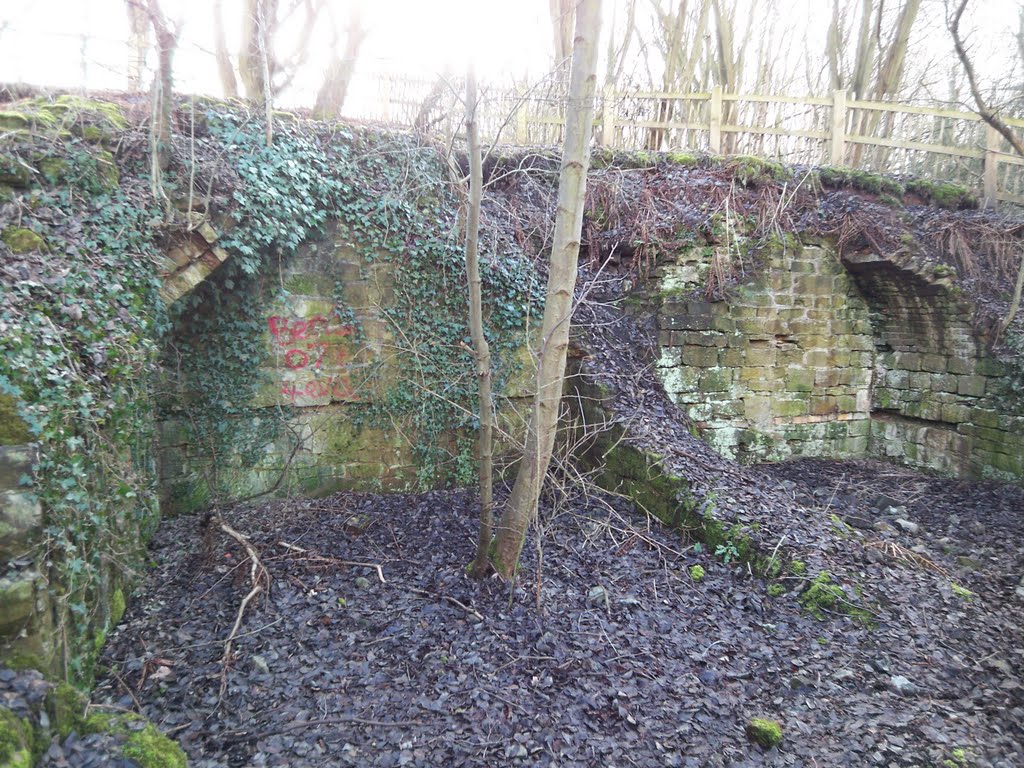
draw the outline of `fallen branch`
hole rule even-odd
[[[463,603],[455,598],[447,595],[432,592],[414,587],[410,587],[411,591],[423,597],[434,598],[439,598],[454,605],[478,619],[481,623],[485,621],[484,617],[479,612]]]
[[[279,541],[278,545],[290,551],[296,552],[305,555],[304,559],[314,562],[321,562],[350,567],[362,567],[374,569],[378,576],[379,581],[383,584],[387,583],[383,575],[381,564],[341,560],[334,558],[311,554],[305,549],[288,543],[283,541]]]
[[[222,531],[237,542],[246,552],[250,561],[250,590],[240,604],[233,627],[224,644],[218,703],[223,700],[227,686],[227,675],[232,659],[232,645],[237,637],[247,609],[252,600],[269,589],[270,579],[269,573],[262,564],[257,551],[248,538],[233,528],[216,515],[209,519],[209,525],[215,525]]]

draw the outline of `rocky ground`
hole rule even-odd
[[[472,498],[463,492],[400,496],[340,495],[321,501],[281,502],[231,512],[231,523],[252,538],[274,579],[269,596],[258,598],[247,612],[220,700],[223,646],[248,583],[244,551],[222,533],[206,537],[194,517],[167,522],[156,538],[147,586],[106,648],[104,660],[111,670],[93,700],[99,704],[141,710],[182,743],[194,766],[443,765],[673,766],[776,765],[1014,766],[1024,764],[1024,687],[1024,607],[1018,587],[1024,561],[1024,490],[933,479],[881,464],[805,461],[753,470],[811,516],[828,518],[834,534],[821,550],[850,571],[855,554],[859,589],[874,618],[871,629],[840,613],[817,620],[802,612],[796,596],[806,580],[785,578],[783,595],[769,597],[768,584],[616,502],[579,499],[548,510],[543,531],[532,534],[517,584],[469,581],[462,570],[472,557],[475,536]],[[785,738],[770,751],[748,742],[743,727],[755,715],[779,720]],[[705,578],[694,582],[688,567],[703,565]]]

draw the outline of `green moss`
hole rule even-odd
[[[814,579],[799,598],[799,602],[803,610],[819,620],[824,620],[827,614],[839,613],[848,615],[866,626],[872,626],[871,614],[852,603],[844,589],[833,581],[830,572],[822,571]]]
[[[693,154],[681,152],[669,152],[666,156],[667,160],[673,164],[688,167],[693,167],[699,165],[700,161],[699,157]]]
[[[746,725],[746,735],[749,740],[767,749],[777,746],[782,741],[782,729],[780,723],[774,720],[763,718],[751,718]]]
[[[28,426],[19,414],[16,400],[11,395],[0,394],[0,445],[17,445],[31,442],[32,436]]]
[[[770,597],[778,597],[782,595],[786,592],[786,588],[782,584],[775,583],[768,585],[767,592]]]
[[[28,723],[18,718],[9,710],[5,708],[0,708],[0,764],[6,768],[30,768],[33,762],[32,747],[32,730]]]
[[[786,178],[787,172],[780,163],[753,156],[740,155],[729,160],[727,166],[737,180],[745,187],[754,186],[763,186],[774,181]]]
[[[124,757],[135,761],[143,768],[187,768],[187,758],[180,745],[158,731],[152,723],[147,723],[142,730],[132,734],[124,746],[123,751]]]
[[[702,566],[698,564],[690,566],[688,571],[691,579],[695,582],[702,582],[705,576],[705,572]]]
[[[45,247],[45,242],[42,237],[29,229],[18,227],[7,227],[0,234],[0,238],[8,247],[13,253],[18,254],[41,250]]]
[[[16,671],[32,669],[47,673],[49,666],[41,655],[20,649],[16,649],[8,654],[4,660],[4,664],[9,668]]]
[[[975,593],[954,582],[950,584],[953,594],[960,598],[968,600],[972,599],[975,595]]]
[[[116,588],[113,593],[111,600],[111,605],[110,622],[112,628],[121,622],[126,609],[126,600],[124,592],[121,588]]]
[[[951,210],[968,209],[978,208],[978,200],[971,190],[961,185],[953,183],[923,179],[916,179],[907,183],[905,192],[917,195],[926,201],[938,207]]]
[[[903,185],[895,180],[879,174],[842,166],[828,166],[818,169],[818,179],[823,186],[834,188],[852,188],[878,196],[888,198],[882,202],[902,206],[901,199],[905,191]]]
[[[800,560],[792,560],[789,565],[789,569],[792,574],[796,576],[802,576],[806,574],[806,563]]]
[[[52,722],[62,740],[72,731],[80,729],[88,700],[84,694],[76,688],[68,683],[61,683],[48,694],[47,707]]]
[[[957,747],[952,750],[949,757],[943,760],[941,764],[942,768],[969,768],[970,764],[969,758],[965,749]]]

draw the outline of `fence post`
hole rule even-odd
[[[710,106],[710,132],[709,149],[712,154],[720,154],[722,145],[721,138],[722,102],[722,90],[721,86],[714,86],[711,91]]]
[[[603,121],[600,145],[606,147],[614,147],[615,115],[615,94],[612,84],[605,85],[603,96]]]
[[[389,123],[391,119],[391,101],[392,81],[390,75],[385,75],[381,82],[382,122]]]
[[[846,105],[847,95],[845,90],[837,90],[833,92],[830,158],[831,165],[843,165],[845,158],[845,139]]]
[[[1001,135],[991,126],[986,124],[986,135],[983,175],[983,189],[984,203],[986,207],[995,207],[998,199],[998,173],[999,151],[1001,147]]]
[[[526,94],[525,90],[519,93],[517,89],[516,98],[517,104],[515,118],[515,141],[517,145],[524,146],[529,144],[529,135],[527,117],[527,109]]]

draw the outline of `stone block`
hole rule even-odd
[[[29,493],[11,490],[0,492],[0,561],[8,560],[25,555],[42,536],[42,510],[38,501]]]
[[[682,360],[684,365],[698,367],[713,367],[717,366],[719,362],[718,355],[718,349],[713,347],[697,347],[684,347],[682,353]]]
[[[746,358],[744,350],[736,348],[730,346],[720,351],[719,356],[720,365],[728,367],[740,367],[744,365]]]
[[[944,373],[947,369],[946,356],[938,354],[924,354],[921,358],[921,370],[938,373]]]
[[[709,393],[730,391],[732,384],[733,369],[729,368],[716,367],[714,368],[703,369],[699,375],[698,382],[698,389],[702,392]]]
[[[770,424],[772,416],[772,400],[769,396],[748,394],[743,399],[743,414],[747,421],[754,425],[763,426]]]
[[[36,571],[13,572],[0,578],[0,605],[3,609],[0,613],[0,636],[9,636],[16,635],[30,623],[37,612],[36,599],[36,586],[43,583],[42,576]]]
[[[986,386],[986,377],[979,375],[963,375],[958,378],[956,392],[961,395],[972,397],[980,397],[985,394]]]
[[[920,371],[922,364],[922,357],[919,353],[905,352],[901,352],[896,354],[896,365],[901,368],[907,371]]]
[[[947,369],[949,373],[959,375],[975,373],[975,360],[972,358],[953,356],[948,358],[947,363]]]
[[[909,373],[905,370],[890,370],[885,373],[884,381],[887,387],[894,389],[904,390],[909,388]]]
[[[772,413],[773,417],[787,418],[807,414],[809,405],[807,400],[803,399],[779,399],[772,402]]]
[[[786,386],[786,390],[792,392],[809,392],[813,391],[815,382],[815,371],[804,368],[788,368],[785,372],[784,378]]]
[[[838,412],[838,404],[836,398],[832,396],[813,396],[810,398],[809,409],[810,414],[819,416],[824,415],[834,414]]]
[[[764,345],[750,346],[746,355],[746,364],[750,366],[775,366],[777,351],[775,347]]]

